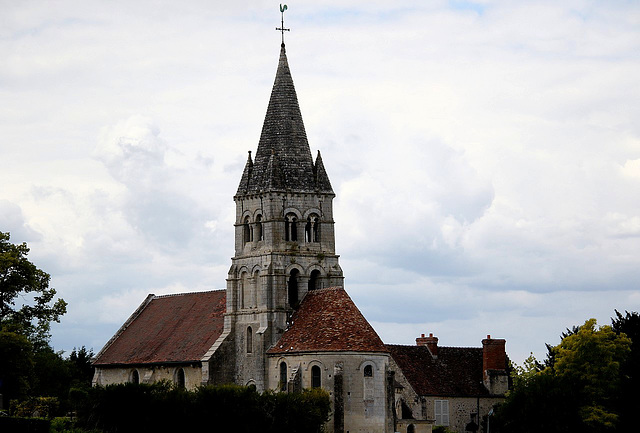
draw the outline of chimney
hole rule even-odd
[[[505,348],[506,340],[502,339],[492,339],[490,335],[487,335],[487,338],[482,340],[483,350],[483,371],[492,370],[506,370],[506,355]]]
[[[415,339],[418,346],[426,346],[434,358],[437,358],[438,352],[438,348],[437,344],[438,342],[438,338],[433,336],[433,333],[430,333],[428,337],[425,337],[425,334],[421,334],[421,337]]]
[[[505,349],[506,339],[492,339],[490,335],[487,335],[487,338],[482,340],[483,350],[483,382],[491,394],[496,395],[504,394],[508,388],[507,362]]]

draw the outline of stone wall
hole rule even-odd
[[[329,392],[332,402],[332,418],[326,426],[327,433],[370,433],[393,432],[392,423],[393,414],[389,412],[387,402],[387,375],[389,363],[389,355],[377,353],[341,352],[341,353],[324,352],[322,353],[288,354],[284,356],[270,356],[268,360],[268,388],[275,390],[280,389],[280,363],[285,362],[287,366],[287,379],[293,382],[298,376],[303,388],[311,388],[312,368],[318,366],[321,372],[321,387]],[[371,367],[371,377],[365,377],[365,368]],[[341,415],[342,419],[334,418]]]
[[[137,371],[140,384],[143,383],[151,384],[163,380],[167,380],[173,383],[177,383],[177,374],[179,369],[184,370],[185,384],[185,388],[191,390],[201,385],[202,379],[201,365],[173,365],[169,366],[165,365],[143,366],[111,367],[96,367],[93,380],[93,386],[105,386],[115,384],[125,383],[133,381],[133,372]]]

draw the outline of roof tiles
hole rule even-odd
[[[97,356],[94,365],[111,365],[186,362],[198,362],[222,333],[224,324],[223,317],[226,305],[226,292],[222,290],[162,296],[150,296]]]
[[[369,352],[388,352],[378,335],[355,305],[344,289],[340,287],[335,287],[308,291],[299,308],[292,317],[290,326],[284,333],[278,342],[267,352],[271,354],[301,352],[324,352],[346,351]]]
[[[438,347],[438,357],[434,358],[426,346],[414,346],[386,345],[391,355],[416,393],[421,396],[484,396],[489,394],[483,383],[483,348],[448,347]]]

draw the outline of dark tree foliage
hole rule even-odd
[[[90,387],[92,382],[94,372],[94,368],[91,362],[91,358],[94,356],[93,349],[87,350],[85,346],[83,346],[79,349],[74,348],[68,358],[68,363],[71,375],[71,387],[80,388]]]
[[[85,399],[78,412],[80,424],[89,429],[98,429],[106,433],[198,431],[219,431],[279,433],[319,433],[327,420],[330,408],[329,395],[323,390],[315,389],[296,394],[267,392],[258,394],[254,388],[230,385],[201,387],[194,391],[175,388],[165,381],[151,385],[130,383],[89,389]]]
[[[49,339],[50,322],[54,321],[59,322],[61,316],[65,314],[67,303],[62,299],[53,300],[56,293],[55,289],[49,287],[50,275],[39,269],[27,259],[29,249],[25,243],[18,245],[10,243],[10,233],[0,232],[0,329],[21,333],[29,338],[32,343],[46,345]],[[33,297],[33,302],[17,306],[15,301],[19,298],[23,299],[28,296]]]
[[[34,370],[33,351],[32,345],[25,336],[11,332],[0,331],[0,394],[3,394],[3,399],[6,405],[12,399],[27,397],[31,390],[31,382]]]
[[[640,316],[637,312],[631,312],[625,311],[625,316],[615,310],[616,317],[612,319],[612,327],[615,332],[619,334],[623,333],[632,340],[631,351],[626,360],[622,363],[621,368],[622,383],[617,403],[619,408],[620,418],[619,430],[628,432],[637,430],[638,426],[637,416],[637,412],[640,407]]]

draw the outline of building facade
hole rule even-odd
[[[250,152],[236,193],[235,248],[225,290],[164,296],[150,295],[96,356],[94,385],[128,382],[150,383],[165,379],[190,389],[203,384],[224,384],[253,385],[259,391],[298,392],[305,388],[323,388],[330,394],[333,414],[325,430],[333,433],[402,432],[430,431],[434,424],[447,425],[463,433],[462,424],[475,413],[478,420],[505,391],[506,363],[503,340],[488,340],[487,347],[501,346],[502,354],[491,357],[490,368],[477,362],[478,350],[457,351],[445,347],[437,355],[437,341],[420,339],[417,346],[392,346],[384,344],[343,288],[343,274],[335,248],[333,209],[334,193],[320,154],[312,158],[283,42],[281,48],[276,75],[255,157]],[[440,378],[454,375],[461,381],[477,381],[473,387],[452,387]],[[449,367],[453,363],[459,366],[453,371]]]

